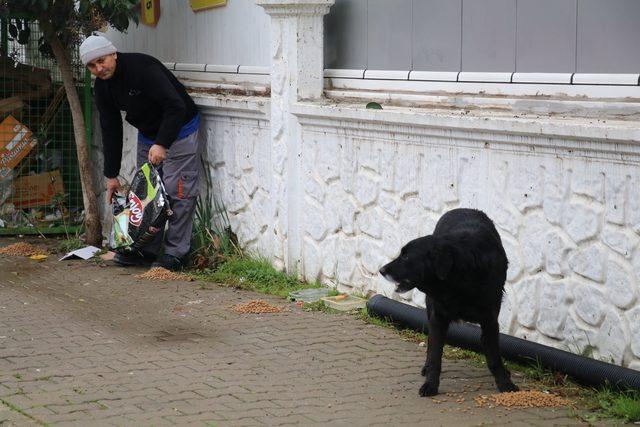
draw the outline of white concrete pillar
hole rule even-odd
[[[285,267],[287,271],[302,273],[302,236],[300,224],[302,203],[300,161],[301,142],[300,127],[296,117],[291,112],[292,105],[300,100],[318,99],[322,96],[323,86],[323,17],[336,0],[256,0],[257,4],[265,9],[271,18],[271,133],[272,142],[271,161],[273,170],[272,199],[276,222],[274,226],[274,255],[277,267]]]

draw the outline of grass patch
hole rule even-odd
[[[593,422],[603,418],[615,418],[630,423],[634,423],[640,421],[640,391],[631,391],[623,392],[615,391],[609,388],[601,389],[585,389],[581,391],[580,396],[583,404],[589,409],[595,412],[582,418],[589,422]]]
[[[57,252],[65,254],[67,253],[87,246],[86,242],[82,241],[78,236],[70,236],[67,238],[59,241],[56,250]]]
[[[606,410],[608,414],[614,417],[623,419],[627,422],[636,422],[640,421],[640,395],[637,393],[632,393],[635,395],[627,395],[617,396],[611,401],[610,405]]]
[[[368,313],[368,308],[366,307],[356,312],[356,317],[366,323],[386,328],[394,329],[403,339],[413,342],[417,344],[422,342],[426,343],[427,339],[427,335],[423,333],[410,329],[400,327],[389,319],[383,319],[376,316],[373,316]]]
[[[487,362],[483,354],[477,353],[473,351],[461,348],[448,345],[445,345],[443,352],[443,357],[449,360],[463,360],[471,362],[474,366],[485,366]]]
[[[313,284],[300,280],[294,275],[276,270],[267,259],[258,257],[240,256],[229,257],[214,270],[209,270],[191,273],[194,278],[205,281],[222,283],[242,289],[255,291],[287,298],[289,292],[302,289],[322,287],[318,283]]]
[[[375,316],[369,315],[367,306],[356,313],[356,318],[370,324],[382,327],[391,328],[396,329],[396,324],[392,323],[390,319],[385,319]]]
[[[323,301],[319,300],[314,302],[306,303],[303,304],[302,309],[305,311],[309,311],[329,313],[343,313],[329,307],[325,305]]]

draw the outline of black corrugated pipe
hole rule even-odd
[[[511,360],[530,363],[537,361],[544,367],[554,371],[565,373],[583,384],[599,386],[609,385],[624,391],[634,389],[640,390],[640,372],[578,355],[504,334],[500,334],[500,352],[503,357]],[[381,295],[374,295],[367,303],[367,308],[369,313],[423,333],[428,333],[428,328],[426,310],[392,300]],[[453,322],[450,326],[446,338],[446,342],[452,345],[480,352],[482,351],[480,340],[481,327],[464,322]]]

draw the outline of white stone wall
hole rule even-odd
[[[274,198],[272,193],[273,181],[271,170],[271,147],[269,141],[268,98],[249,98],[234,101],[226,100],[196,98],[202,114],[203,120],[200,131],[205,146],[203,156],[205,168],[204,173],[209,175],[212,196],[222,203],[228,214],[232,229],[237,235],[244,248],[254,253],[275,259],[274,242]],[[205,180],[202,180],[201,189],[205,187]]]

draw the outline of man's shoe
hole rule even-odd
[[[182,261],[177,257],[168,254],[164,254],[154,262],[151,266],[152,268],[157,267],[161,267],[171,271],[181,271],[184,267]]]
[[[124,267],[141,266],[149,265],[155,260],[156,256],[152,254],[139,252],[135,252],[125,253],[116,253],[113,259],[114,263]]]

